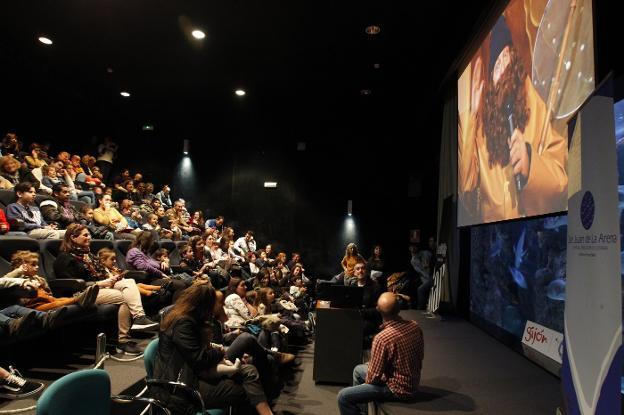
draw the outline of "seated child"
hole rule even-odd
[[[94,213],[93,209],[91,205],[85,204],[81,209],[82,216],[79,222],[81,224],[87,226],[92,238],[97,239],[114,240],[114,235],[112,231],[110,231],[108,227],[101,225],[97,224],[94,220]]]
[[[72,297],[67,297],[57,298],[53,296],[50,287],[45,279],[37,275],[39,267],[39,255],[34,252],[23,250],[19,250],[12,255],[11,260],[12,271],[5,275],[5,278],[18,278],[24,280],[22,287],[36,289],[36,296],[23,298],[21,302],[23,306],[40,311],[47,311],[57,309],[69,305],[76,304],[84,308],[89,308],[94,306],[99,290],[97,285],[87,287],[85,290]]]
[[[116,254],[112,249],[104,248],[99,250],[97,254],[108,275],[112,278],[121,275],[125,275],[126,271],[123,271],[117,267],[116,258]],[[161,286],[145,284],[141,283],[135,283],[141,295],[146,296],[151,296],[158,293],[161,289]]]
[[[193,277],[185,272],[173,273],[170,264],[169,251],[164,248],[160,248],[155,251],[153,255],[154,259],[155,259],[161,263],[161,268],[164,273],[173,279],[180,280],[189,286],[193,283],[194,279]]]

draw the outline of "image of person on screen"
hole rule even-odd
[[[544,101],[533,86],[519,52],[514,44],[504,16],[500,16],[491,32],[489,46],[489,59],[487,70],[484,66],[483,53],[479,53],[472,66],[471,98],[469,115],[460,117],[458,151],[459,189],[460,201],[473,222],[490,222],[565,210],[567,198],[567,140],[552,127]]]

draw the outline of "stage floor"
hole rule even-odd
[[[424,318],[418,310],[403,311],[404,317],[417,320],[423,328],[425,339],[425,355],[421,383],[422,389],[426,397],[424,401],[410,404],[409,412],[403,409],[396,413],[423,414],[501,414],[510,415],[543,414],[553,415],[560,402],[560,384],[557,378],[471,324],[461,319],[444,320]],[[336,395],[342,386],[326,385],[315,385],[312,379],[313,359],[313,344],[300,351],[301,364],[281,395],[275,408],[280,414],[321,414],[326,415],[337,414]]]

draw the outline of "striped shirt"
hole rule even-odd
[[[376,335],[373,341],[370,360],[368,366],[366,384],[386,384],[395,395],[400,398],[408,398],[417,392],[419,383],[424,353],[424,343],[422,330],[416,321],[399,319],[387,321],[381,326],[382,331]]]

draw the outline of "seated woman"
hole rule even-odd
[[[155,209],[154,213],[158,216],[158,222],[160,226],[161,226],[163,230],[171,232],[171,238],[169,239],[176,240],[181,240],[183,236],[182,232],[178,226],[174,223],[170,222],[168,217],[165,212],[164,206],[160,206]],[[158,200],[157,198],[153,200]]]
[[[200,211],[195,211],[192,216],[190,220],[190,222],[191,226],[195,227],[201,230],[205,229],[205,220],[202,212]]]
[[[351,285],[355,280],[353,273],[353,269],[356,263],[361,263],[366,264],[366,260],[360,255],[356,243],[349,243],[346,248],[345,255],[341,261],[341,265],[343,269],[343,272],[332,279],[332,281],[337,282],[341,282],[347,285]]]
[[[7,155],[0,157],[0,188],[7,189],[11,189],[19,183],[26,182],[30,183],[38,190],[40,186],[40,182],[30,171],[27,167],[23,166],[17,159],[10,155]]]
[[[123,274],[109,275],[100,261],[90,250],[91,236],[86,226],[78,224],[69,225],[60,249],[60,253],[53,265],[57,278],[78,278],[93,282],[99,286],[99,291],[95,304],[119,304],[118,320],[119,338],[118,350],[127,354],[136,355],[142,352],[135,343],[130,341],[129,329],[142,330],[157,328],[158,324],[146,317],[142,304],[138,288],[134,280],[123,278]]]
[[[255,253],[251,251],[246,254],[247,261],[242,264],[242,268],[243,274],[246,280],[252,280],[257,278],[260,273],[261,269],[257,262],[257,257]]]
[[[115,239],[127,239],[134,240],[137,234],[140,230],[136,230],[129,227],[128,223],[124,217],[112,204],[112,200],[110,194],[104,193],[99,198],[99,207],[94,210],[94,221],[99,224],[108,227],[110,231],[115,232]]]
[[[195,284],[184,291],[180,299],[165,316],[162,323],[154,367],[154,379],[182,382],[193,388],[198,389],[206,407],[210,408],[244,404],[247,400],[260,415],[268,415],[272,414],[259,378],[258,372],[253,365],[242,365],[236,375],[231,378],[212,380],[205,374],[222,361],[225,355],[223,348],[215,347],[202,342],[201,333],[204,321],[211,317],[215,304],[215,290],[209,284]],[[151,395],[167,404],[174,413],[195,413],[198,409],[198,403],[185,393],[172,394],[170,388],[154,385],[150,387]]]
[[[126,255],[126,262],[136,270],[147,272],[150,284],[157,285],[163,285],[167,280],[170,288],[173,293],[173,299],[175,302],[180,295],[180,293],[189,285],[181,280],[176,280],[172,279],[167,275],[168,265],[149,256],[155,246],[155,239],[154,234],[150,231],[142,231],[136,237]]]
[[[69,305],[76,304],[84,308],[89,308],[94,305],[100,288],[96,285],[89,286],[82,292],[78,295],[68,298],[57,298],[52,295],[52,292],[46,280],[38,275],[39,265],[39,254],[31,251],[19,250],[14,253],[11,257],[11,265],[13,270],[4,276],[4,278],[16,278],[21,279],[36,291],[35,297],[26,297],[21,300],[21,304],[26,307],[41,311],[47,311],[57,309]]]
[[[33,169],[40,168],[47,165],[47,161],[41,157],[44,152],[44,148],[41,144],[37,143],[32,143],[30,146],[30,154],[25,156],[24,159],[29,169]]]
[[[226,327],[231,328],[243,328],[246,321],[258,315],[257,309],[247,301],[247,290],[246,283],[242,278],[232,277],[229,283],[226,291],[225,306],[224,308],[228,319],[225,323]]]
[[[370,273],[372,280],[377,280],[382,278],[385,270],[385,263],[382,246],[380,244],[376,244],[373,249],[372,254],[368,261],[368,268],[370,269]]]
[[[245,280],[238,277],[232,277],[227,287],[224,308],[227,318],[224,324],[227,328],[231,329],[252,330],[252,333],[258,334],[258,340],[260,344],[267,348],[277,347],[279,350],[279,344],[273,345],[271,331],[258,326],[246,326],[246,322],[258,316],[258,312],[254,305],[249,302],[247,298],[247,289]],[[254,331],[253,327],[258,327]]]

